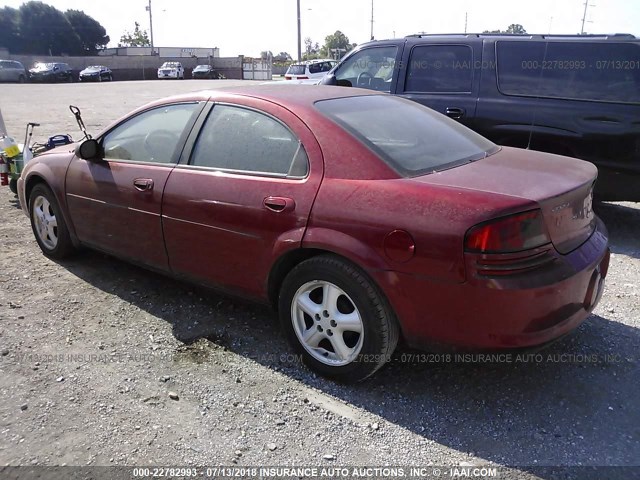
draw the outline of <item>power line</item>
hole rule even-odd
[[[597,6],[593,4],[589,4],[589,0],[585,0],[584,7],[584,11],[582,19],[581,27],[581,31],[580,34],[582,35],[586,34],[584,29],[587,16],[588,7],[593,7]]]

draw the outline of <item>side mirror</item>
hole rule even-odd
[[[96,160],[102,158],[101,146],[97,140],[93,139],[89,139],[84,141],[76,147],[75,154],[80,158],[87,160]]]
[[[335,75],[328,73],[323,76],[323,77],[320,82],[321,85],[337,85],[337,81]]]

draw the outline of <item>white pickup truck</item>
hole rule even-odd
[[[180,62],[165,62],[158,70],[157,74],[159,79],[184,79],[184,68]]]

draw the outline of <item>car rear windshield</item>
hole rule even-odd
[[[370,95],[318,101],[315,105],[318,110],[344,128],[375,152],[398,173],[406,177],[416,176],[453,167],[460,164],[483,158],[499,150],[497,146],[490,141],[453,120],[417,103],[399,98],[385,95]]]
[[[286,73],[286,74],[293,75],[304,75],[305,73],[305,65],[291,65]]]

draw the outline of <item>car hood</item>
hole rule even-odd
[[[502,147],[500,151],[488,157],[444,171],[416,177],[413,181],[518,198],[523,200],[523,205],[528,205],[532,208],[541,207],[548,231],[555,246],[562,253],[567,253],[576,248],[589,238],[595,226],[595,217],[592,210],[593,187],[597,177],[597,168],[591,163],[568,157],[533,151],[507,147]]]

